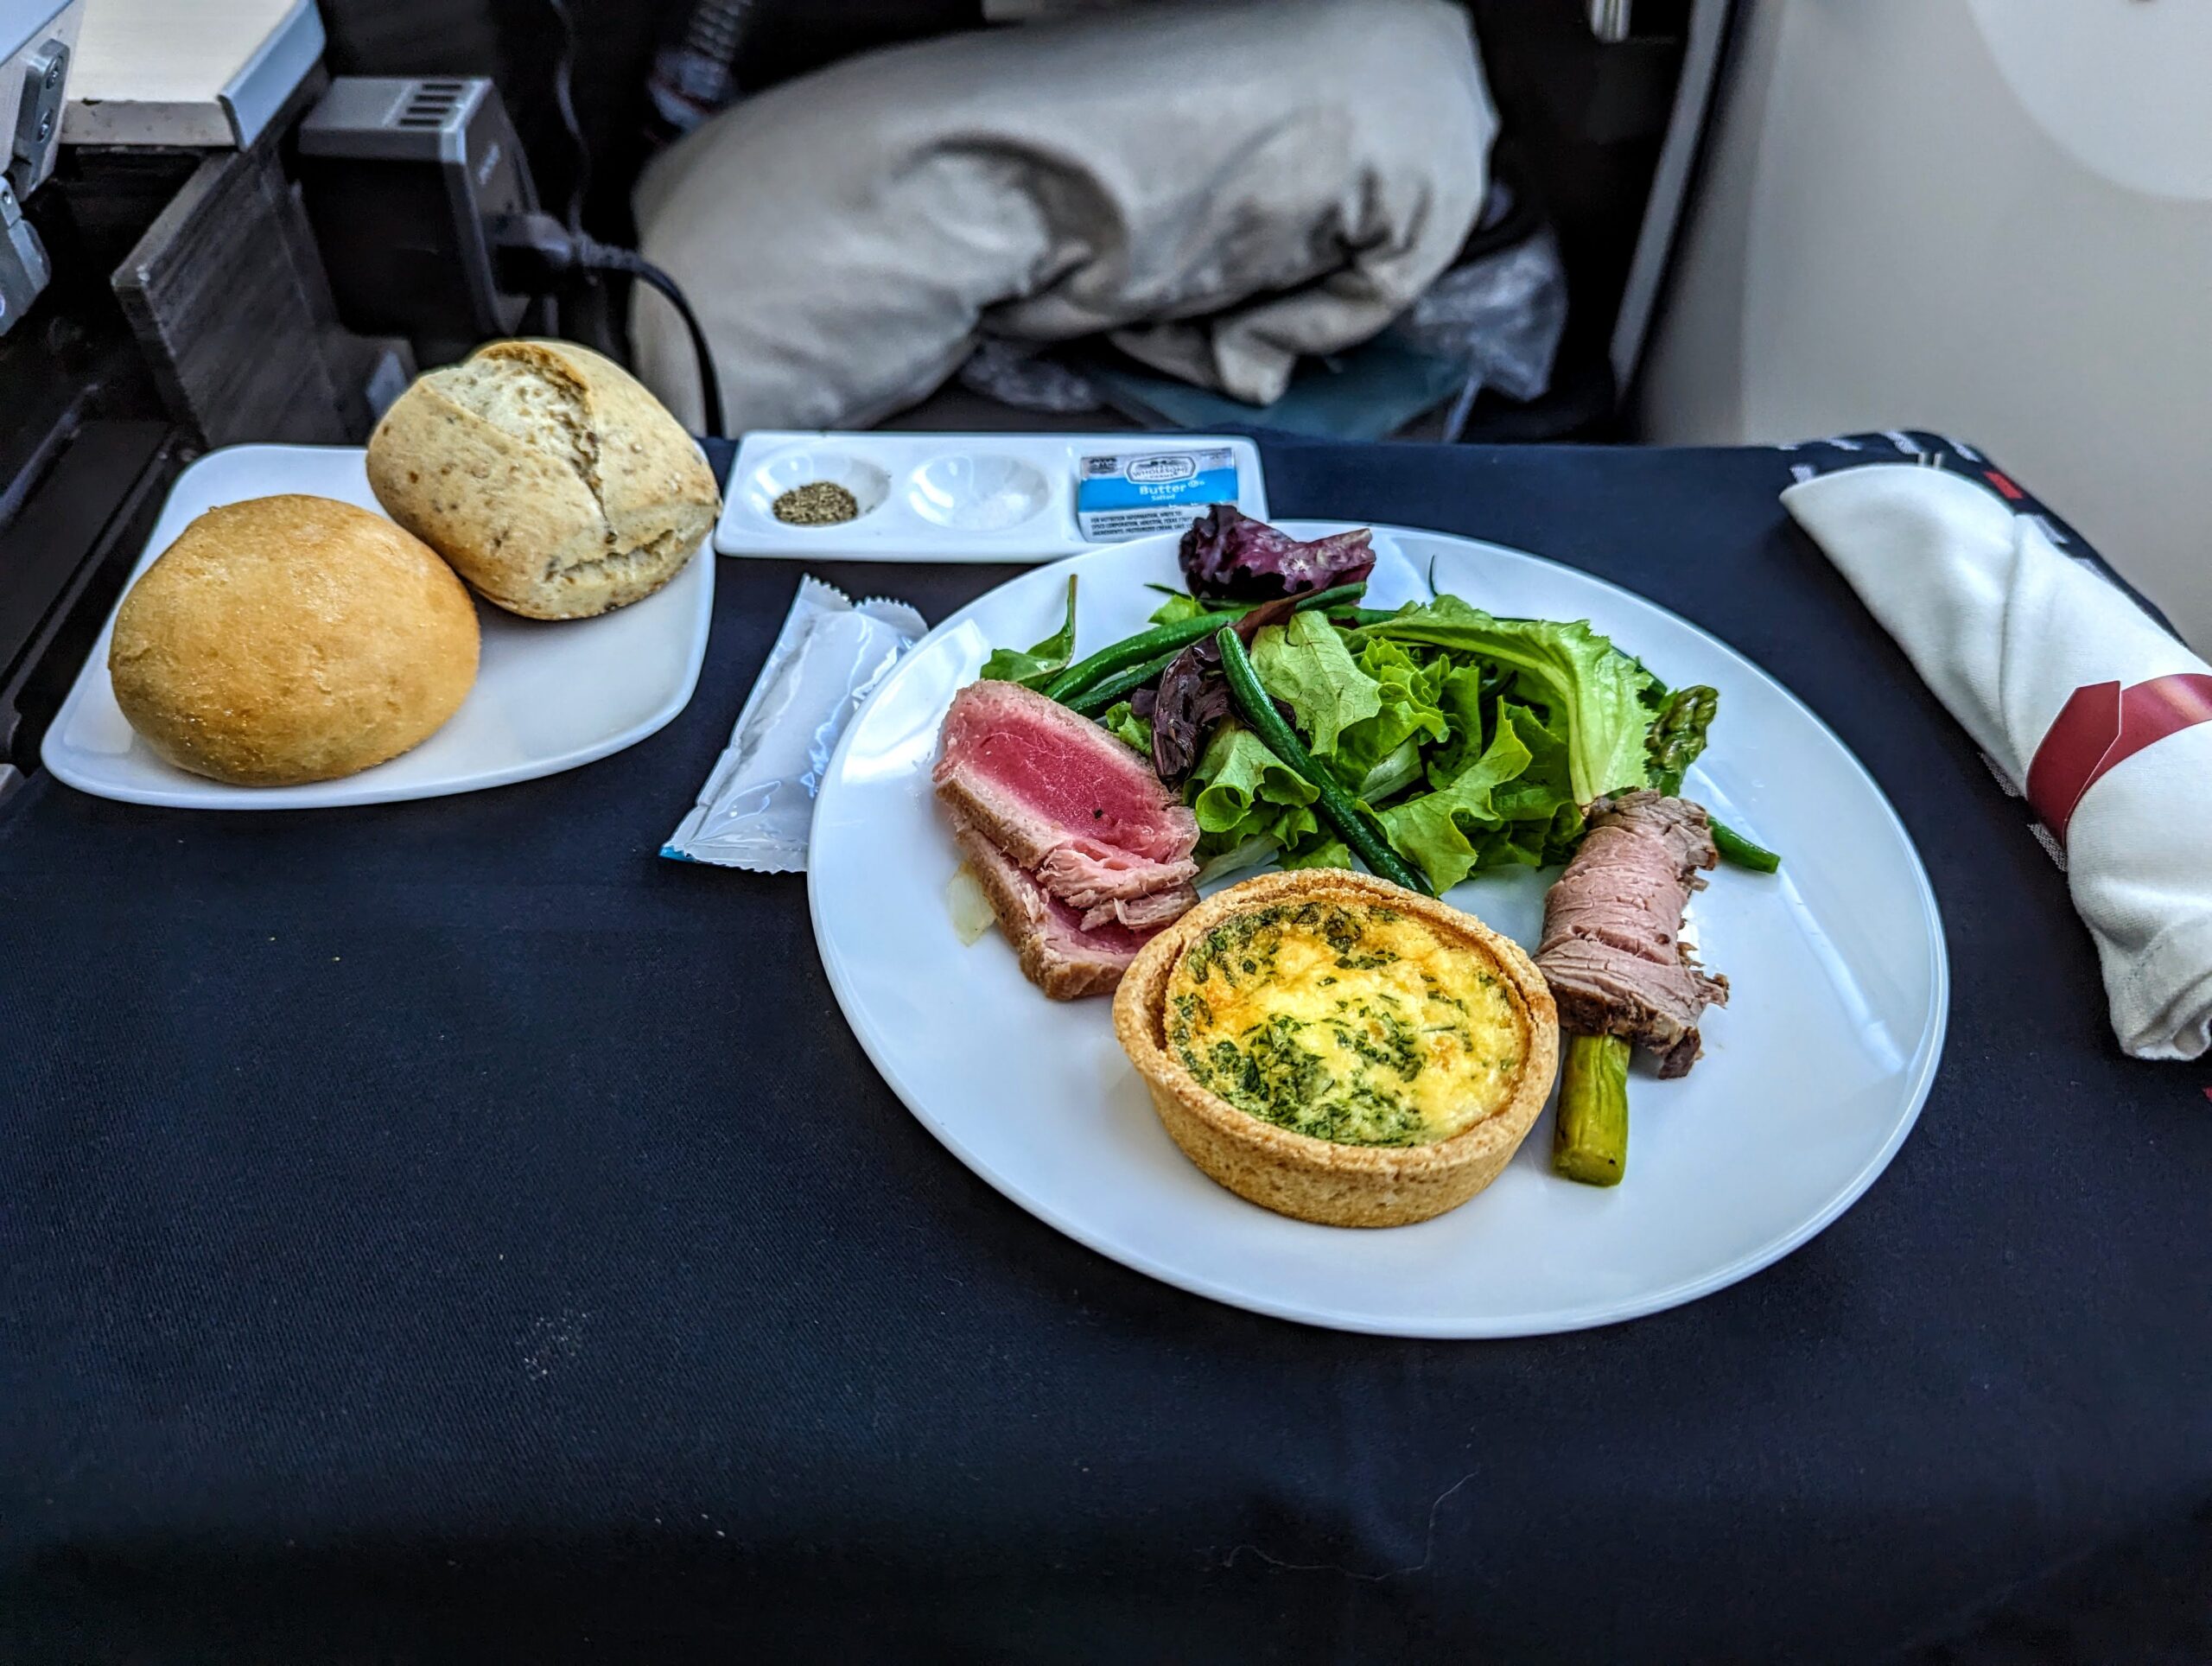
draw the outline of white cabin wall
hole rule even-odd
[[[2088,536],[2200,648],[2212,647],[2212,5],[2199,0],[1752,0],[1740,11],[1733,65],[1639,394],[1644,436],[1660,442],[1762,442],[1899,425],[1936,429],[1987,449]]]

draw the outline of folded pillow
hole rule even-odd
[[[982,331],[1049,341],[1105,331],[1145,363],[1258,404],[1281,397],[1297,355],[1348,347],[1382,327],[1450,264],[1478,213],[1496,122],[1464,12],[1441,0],[1208,0],[959,35],[853,59],[738,104],[678,143],[648,168],[635,196],[642,251],[682,283],[713,344],[731,433],[754,428],[862,426],[927,395],[968,355]],[[665,301],[639,285],[632,325],[643,379],[695,427],[700,413],[690,340]]]

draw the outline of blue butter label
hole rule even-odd
[[[1086,455],[1078,461],[1077,516],[1084,537],[1092,541],[1124,539],[1184,528],[1207,504],[1237,501],[1240,481],[1233,455],[1227,448],[1183,448]]]

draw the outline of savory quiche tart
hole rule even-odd
[[[1335,869],[1266,874],[1226,890],[1184,915],[1149,941],[1124,976],[1114,1002],[1116,1030],[1171,1136],[1203,1171],[1238,1195],[1284,1214],[1321,1224],[1381,1226],[1421,1221],[1463,1204],[1497,1175],[1536,1120],[1554,1080],[1558,1049],[1555,1008],[1545,983],[1522,950],[1470,916],[1376,878]]]

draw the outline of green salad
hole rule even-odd
[[[1648,786],[1675,795],[1716,712],[1711,688],[1672,690],[1588,624],[1497,617],[1446,593],[1385,614],[1339,601],[1297,611],[1250,635],[1248,660],[1266,695],[1288,713],[1315,774],[1269,743],[1235,706],[1207,728],[1182,786],[1201,827],[1200,856],[1209,877],[1272,861],[1287,867],[1350,867],[1352,852],[1319,800],[1329,784],[1354,802],[1354,814],[1438,895],[1479,871],[1560,864],[1571,856],[1584,831],[1582,808],[1601,795]],[[1071,579],[1066,625],[1028,651],[1000,650],[982,673],[1039,689],[1084,710],[1082,690],[1108,684],[1085,664],[1072,669],[1075,582]],[[1141,666],[1236,621],[1251,607],[1174,594],[1152,616],[1153,630],[1092,658],[1121,655]],[[1089,713],[1134,749],[1154,754],[1153,723],[1142,693]]]

